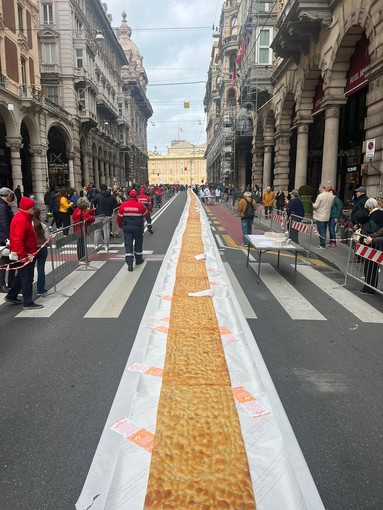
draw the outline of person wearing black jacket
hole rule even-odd
[[[10,224],[14,214],[11,206],[14,196],[13,190],[4,187],[0,189],[0,250],[6,246],[6,241],[9,240],[10,234]],[[8,287],[6,284],[6,272],[4,269],[0,269],[0,292],[7,293],[12,285],[13,280],[15,275],[15,271],[8,271]],[[2,266],[10,263],[9,257],[1,254],[0,259],[0,265]]]
[[[118,206],[117,200],[110,190],[108,190],[106,184],[101,184],[99,192],[93,196],[93,204],[95,208],[95,212],[96,220],[102,218],[103,223],[102,230],[100,229],[95,230],[95,236],[94,240],[95,248],[97,249],[101,243],[101,235],[103,236],[104,244],[108,250],[110,235],[110,221],[114,211]]]

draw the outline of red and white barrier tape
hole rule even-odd
[[[365,245],[359,244],[357,244],[356,247],[355,254],[378,264],[381,265],[383,264],[383,252],[374,248],[371,248]]]
[[[49,243],[55,236],[55,234],[54,234],[50,236],[48,240],[46,240],[44,244],[40,246],[36,252],[22,259],[15,261],[11,261],[10,263],[6,264],[0,265],[0,270],[10,270],[17,271],[17,270],[26,266],[33,261],[38,252]],[[19,264],[21,263],[23,262],[25,263],[20,266]],[[18,266],[16,267],[11,267],[13,266]]]
[[[301,222],[293,221],[292,220],[291,227],[300,232],[305,233],[309,233],[309,228],[307,224],[302,224]]]

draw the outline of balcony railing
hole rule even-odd
[[[58,64],[41,64],[41,73],[48,74],[58,74],[60,69]]]

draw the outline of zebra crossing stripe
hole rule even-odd
[[[257,316],[252,307],[235,275],[228,262],[223,262],[225,269],[231,284],[234,292],[236,296],[246,319],[257,319]]]
[[[262,264],[261,280],[290,317],[294,320],[326,321],[327,319],[300,294],[296,288],[284,279],[283,284],[281,284],[281,275],[274,267],[267,263]],[[256,273],[257,271],[257,264],[249,264]]]
[[[80,288],[93,276],[98,273],[97,271],[78,269],[70,274],[63,280],[56,285],[56,293],[47,295],[36,300],[37,303],[44,305],[44,308],[36,310],[28,310],[20,312],[15,318],[49,318]],[[105,261],[92,261],[92,268],[99,270],[105,263]]]
[[[345,288],[311,267],[300,265],[296,268],[300,273],[338,303],[361,321],[367,323],[383,323],[383,315],[381,311],[377,310]]]
[[[84,316],[84,318],[108,318],[110,319],[119,317],[146,265],[146,262],[136,267],[133,273],[128,273],[126,263],[117,274]]]

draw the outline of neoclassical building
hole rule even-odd
[[[1,0],[0,25],[0,53],[2,62],[0,88],[0,185],[15,188],[19,183],[26,194],[34,193],[40,200],[46,186],[64,185],[78,188],[88,183],[125,184],[137,180],[147,180],[147,152],[146,135],[147,119],[153,114],[146,96],[147,78],[137,49],[132,51],[131,33],[124,14],[120,29],[113,29],[106,3],[90,0],[58,0],[30,1]]]
[[[148,168],[149,172],[149,183],[154,185],[165,184],[193,185],[194,184],[200,185],[206,182],[206,161],[204,156],[206,148],[206,144],[194,145],[185,140],[173,140],[166,154],[159,154],[157,151],[149,152]]]
[[[271,99],[258,107],[254,120],[252,156],[252,184],[271,185],[278,189],[290,190],[306,183],[312,185],[315,190],[321,182],[326,184],[330,182],[339,192],[343,202],[351,202],[353,190],[360,185],[366,186],[368,196],[379,196],[382,189],[383,158],[383,6],[380,0],[328,0],[308,2],[297,0],[286,0],[281,2],[275,34],[271,45],[275,58],[272,76],[273,89]]]

